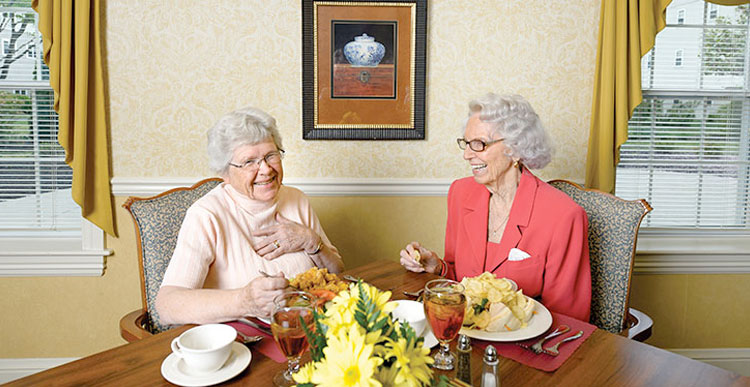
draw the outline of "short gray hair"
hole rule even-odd
[[[276,125],[276,121],[273,117],[261,110],[253,107],[245,107],[229,113],[221,117],[213,127],[207,131],[207,151],[209,159],[209,168],[222,176],[226,171],[234,151],[237,147],[248,144],[257,144],[271,138],[278,149],[282,149],[282,140]]]
[[[480,120],[491,125],[496,136],[502,138],[509,151],[508,157],[517,157],[526,166],[531,169],[539,169],[544,167],[551,161],[552,149],[550,140],[538,116],[528,102],[519,95],[501,95],[489,93],[469,103],[469,117],[478,112]],[[465,133],[468,118],[464,121],[463,132]]]

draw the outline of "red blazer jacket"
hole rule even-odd
[[[487,234],[490,193],[486,187],[475,182],[473,177],[459,179],[451,185],[448,196],[448,211],[445,246],[446,277],[458,280],[478,275],[485,271],[493,272],[498,278],[506,277],[514,280],[526,295],[537,298],[549,309],[585,321],[589,320],[591,296],[591,281],[587,232],[588,222],[585,211],[562,192],[542,181],[524,168],[506,227],[499,246],[487,242]],[[528,253],[531,257],[521,260],[508,260],[508,254],[513,247]]]

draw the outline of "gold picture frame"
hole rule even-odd
[[[427,0],[331,1],[303,0],[302,24],[303,56],[303,138],[307,140],[396,140],[425,138],[426,13]]]

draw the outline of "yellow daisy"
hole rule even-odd
[[[365,337],[360,332],[357,326],[352,326],[346,334],[329,337],[327,346],[323,351],[325,358],[321,360],[312,376],[312,383],[322,386],[346,386],[381,387],[381,383],[373,378],[378,366],[382,363],[382,359],[372,356],[373,346],[365,343]]]
[[[396,357],[392,367],[397,369],[396,377],[394,381],[395,385],[404,386],[420,386],[424,384],[428,384],[432,376],[432,372],[429,366],[434,360],[429,355],[430,350],[415,342],[407,343],[406,338],[400,338],[396,341],[389,340],[386,344],[387,357]]]
[[[310,383],[315,369],[315,366],[313,362],[308,362],[301,367],[297,372],[292,375],[294,381],[300,384]]]

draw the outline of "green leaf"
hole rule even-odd
[[[315,329],[314,331],[309,328],[306,321],[301,316],[299,317],[303,329],[310,345],[311,356],[313,361],[319,361],[324,357],[323,350],[327,345],[327,341],[324,334],[327,332],[327,326],[321,323],[321,322],[325,315],[320,314],[314,310],[313,314]]]
[[[450,382],[450,378],[449,378],[445,375],[438,375],[438,376],[432,379],[430,385],[434,387],[451,387],[452,383]]]

